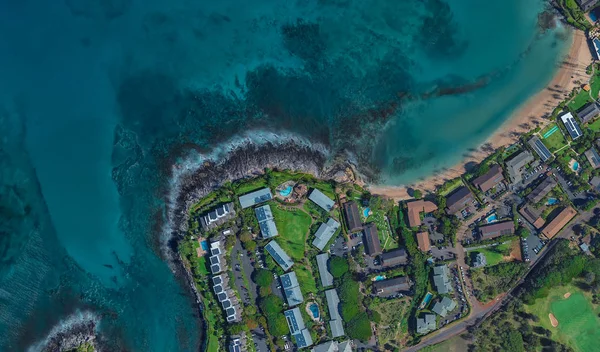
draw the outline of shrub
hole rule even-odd
[[[349,268],[348,262],[345,258],[336,256],[333,256],[330,260],[330,270],[332,275],[336,278],[340,278],[345,274],[348,272]]]
[[[272,284],[273,280],[272,273],[267,270],[263,269],[259,269],[254,275],[254,280],[259,287],[268,287]]]

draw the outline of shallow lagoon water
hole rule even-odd
[[[195,350],[203,338],[195,304],[184,282],[175,276],[165,260],[159,237],[165,209],[164,198],[170,184],[169,166],[191,142],[206,153],[243,132],[262,131],[286,131],[326,146],[332,154],[351,154],[368,174],[379,176],[382,183],[411,182],[459,160],[464,152],[480,143],[507,118],[510,112],[549,81],[571,38],[562,26],[542,33],[537,29],[537,16],[545,6],[543,1],[389,1],[221,1],[66,0],[58,2],[23,0],[0,3],[0,69],[2,165],[1,191],[3,235],[0,244],[0,350],[22,350],[40,341],[56,325],[89,310],[100,317],[100,331],[118,348],[148,351]],[[432,96],[427,94],[441,87],[451,89],[473,87],[459,94]]]

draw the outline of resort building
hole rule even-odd
[[[213,291],[215,294],[225,313],[227,322],[232,323],[241,321],[242,317],[241,316],[242,310],[235,292],[230,287],[228,278],[225,274],[221,274],[212,277]]]
[[[326,223],[322,223],[315,234],[315,239],[311,244],[320,250],[322,250],[331,239],[339,228],[341,223],[330,217]]]
[[[448,313],[456,308],[457,304],[455,301],[447,297],[445,297],[440,301],[436,302],[432,309],[432,311],[444,318],[446,317]]]
[[[430,213],[438,209],[438,208],[434,203],[430,201],[420,200],[409,202],[407,204],[407,216],[410,227],[417,227],[422,225],[421,217],[420,213]]]
[[[576,210],[569,206],[561,211],[552,221],[545,226],[542,232],[548,239],[552,238],[575,217],[577,213]]]
[[[538,136],[533,136],[528,142],[528,143],[534,151],[536,151],[542,162],[545,162],[551,158],[552,156],[551,152],[549,150],[539,138]]]
[[[281,284],[283,290],[289,307],[293,307],[303,302],[303,297],[296,275],[294,271],[293,271],[282,275],[279,277]]]
[[[239,197],[239,201],[242,208],[243,209],[265,202],[272,199],[272,194],[270,188],[263,188]]]
[[[290,269],[294,263],[291,259],[279,245],[276,241],[273,240],[266,245],[265,248],[279,266],[285,271]]]
[[[418,244],[418,248],[423,252],[429,252],[430,248],[430,243],[429,236],[428,232],[420,232],[416,234]]]
[[[233,335],[235,336],[231,336],[231,340],[228,346],[228,351],[231,352],[242,352],[247,350],[242,342],[242,340],[239,335]]]
[[[541,213],[534,208],[527,205],[519,209],[519,213],[531,224],[538,229],[539,229],[543,226],[545,222],[544,220],[540,215]]]
[[[310,351],[313,352],[352,352],[352,346],[350,341],[346,341],[338,343],[337,341],[329,341],[324,343],[323,343],[313,347],[314,348]]]
[[[312,345],[313,343],[312,338],[309,331],[306,328],[300,311],[298,307],[291,309],[284,312],[290,333],[296,341],[297,348],[304,348]]]
[[[392,267],[398,265],[403,265],[407,264],[408,260],[407,254],[404,249],[396,249],[391,251],[383,253],[381,256],[382,262],[383,267]]]
[[[210,211],[200,217],[200,223],[202,227],[205,232],[209,231],[223,224],[227,221],[235,217],[235,212],[234,208],[233,203],[229,203],[223,204],[216,207]]]
[[[514,233],[514,223],[511,219],[511,221],[498,222],[491,224],[479,227],[481,239],[489,239],[505,235],[509,235]]]
[[[584,12],[590,11],[592,9],[596,6],[599,0],[576,0],[577,3],[581,8]],[[598,57],[595,58],[598,59]]]
[[[564,125],[572,139],[574,140],[582,136],[582,132],[580,128],[572,114],[569,112],[567,112],[560,117]]]
[[[448,214],[455,214],[460,211],[467,207],[470,203],[474,201],[474,199],[470,191],[467,187],[463,186],[454,191],[450,196],[448,196],[446,200],[447,210],[446,208]]]
[[[420,317],[416,317],[416,330],[418,334],[425,334],[432,331],[436,329],[436,320],[435,315],[431,314],[425,314]]]
[[[440,266],[435,266],[433,270],[433,279],[435,288],[438,293],[442,294],[446,294],[453,291],[453,289],[449,277],[450,274],[449,269],[445,264]]]
[[[260,229],[262,239],[266,239],[274,237],[278,235],[278,231],[269,205],[263,205],[255,209],[255,214],[257,218]]]
[[[496,164],[490,167],[489,171],[473,180],[472,183],[473,185],[483,192],[487,192],[489,190],[493,188],[504,180],[503,171],[500,165]]]
[[[600,106],[597,102],[587,103],[583,108],[578,111],[577,110],[577,115],[581,121],[584,124],[594,119],[599,115],[600,115]]]
[[[329,253],[323,253],[316,256],[319,274],[322,286],[325,288],[333,285],[333,277],[329,271],[328,268]]]
[[[586,151],[585,155],[588,160],[593,168],[596,169],[600,167],[600,156],[597,151],[593,146],[592,148]]]
[[[483,266],[487,265],[487,261],[485,255],[482,253],[477,253],[473,261],[472,266],[474,268],[485,267]]]
[[[555,188],[557,184],[553,177],[547,176],[527,197],[528,201],[532,203],[532,204],[536,204],[542,200],[551,191]]]
[[[364,234],[364,241],[365,253],[371,256],[375,256],[381,254],[382,251],[380,241],[378,235],[378,231],[375,223],[370,223],[365,225],[363,232]]]
[[[336,289],[330,289],[325,292],[330,318],[331,319],[329,322],[332,334],[332,338],[335,338],[346,335],[345,334],[343,326],[342,318],[339,312],[339,305],[340,301]]]
[[[318,189],[313,189],[308,198],[316,204],[323,209],[328,212],[332,210],[334,206],[334,200],[333,200],[328,197]]]
[[[347,226],[348,232],[351,233],[358,231],[362,229],[362,223],[357,204],[353,200],[348,202],[344,203],[343,208],[345,218]]]
[[[210,248],[210,254],[209,261],[210,269],[212,274],[218,274],[226,269],[225,254],[222,245],[222,241],[218,240],[211,243]]]
[[[382,297],[386,297],[398,293],[402,293],[406,294],[410,293],[410,290],[412,285],[410,281],[407,277],[399,277],[390,279],[377,281],[373,282],[373,287],[374,293],[378,296]]]
[[[517,155],[513,158],[506,162],[507,171],[512,182],[517,183],[521,181],[522,179],[521,175],[523,168],[534,160],[533,155],[528,151],[523,151]]]

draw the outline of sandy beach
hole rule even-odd
[[[585,69],[593,60],[584,31],[575,30],[573,41],[568,53],[554,77],[545,88],[531,98],[525,103],[486,141],[467,159],[443,172],[432,176],[425,180],[409,185],[379,187],[377,186],[370,187],[371,193],[383,195],[398,200],[411,198],[407,191],[408,187],[428,191],[434,191],[437,186],[464,173],[466,164],[472,162],[479,162],[489,155],[491,150],[512,144],[517,141],[520,135],[527,132],[536,126],[543,126],[551,122],[543,117],[549,115],[560,102],[564,100],[574,87],[579,86],[575,81],[586,82],[590,79]]]

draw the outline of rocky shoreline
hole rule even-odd
[[[102,351],[99,340],[97,336],[96,331],[98,321],[96,316],[91,313],[84,313],[84,314],[71,317],[67,321],[62,323],[50,333],[44,341],[36,347],[31,349],[43,352],[63,352],[77,350],[78,347],[85,346],[93,348],[93,351]]]
[[[195,287],[192,275],[183,264],[183,261],[177,250],[179,242],[188,230],[189,211],[190,207],[211,192],[222,186],[226,182],[263,175],[265,168],[278,169],[284,169],[307,173],[320,178],[330,178],[342,182],[355,181],[355,167],[347,161],[340,158],[331,160],[324,150],[318,150],[307,145],[301,145],[293,141],[289,141],[281,144],[269,142],[261,145],[249,143],[232,149],[221,161],[206,161],[196,170],[182,175],[177,183],[176,198],[169,215],[170,223],[170,229],[168,245],[175,266],[174,271],[183,271],[187,283],[190,287],[195,297],[200,313],[204,309],[202,296]],[[205,351],[208,338],[204,337],[200,351]],[[204,334],[207,330],[205,321],[202,322]]]

